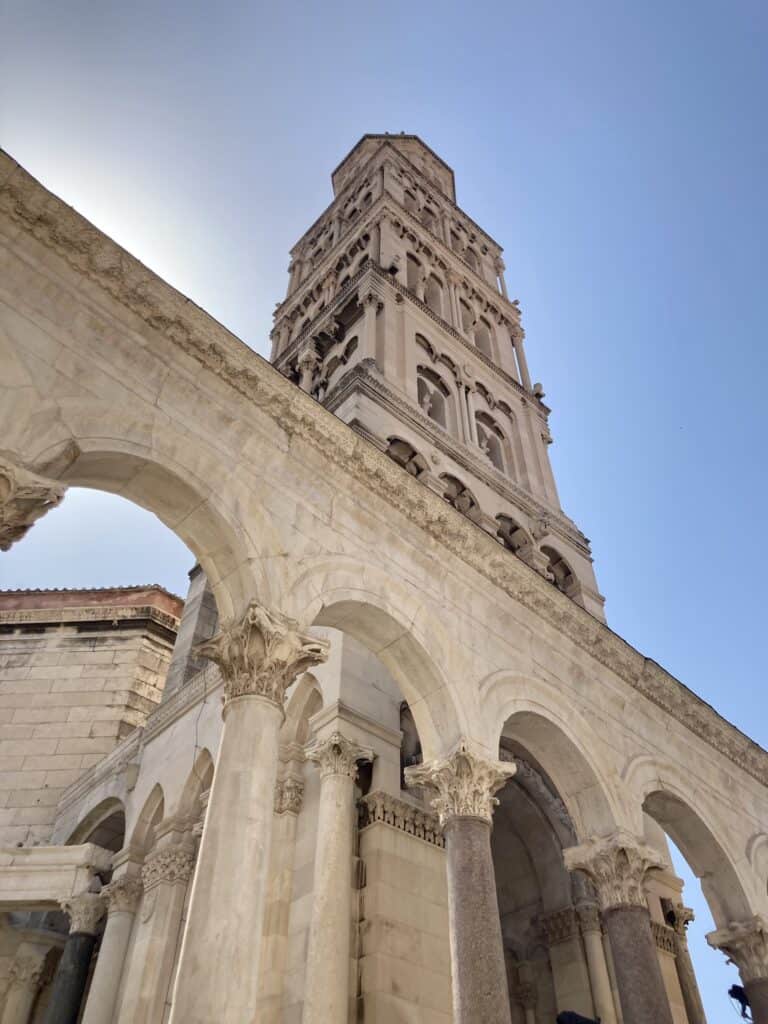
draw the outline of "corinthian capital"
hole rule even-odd
[[[563,851],[566,868],[570,871],[581,870],[590,876],[595,885],[601,909],[605,910],[619,906],[634,905],[643,907],[647,906],[643,886],[645,875],[651,869],[664,867],[662,858],[656,850],[635,840],[628,832],[616,832],[610,836],[597,839],[579,846],[567,848]]]
[[[143,887],[140,877],[125,875],[112,881],[102,889],[101,894],[107,901],[107,914],[115,912],[135,912],[143,891]]]
[[[328,658],[328,641],[316,639],[300,631],[295,621],[252,601],[241,620],[196,648],[196,653],[217,663],[224,678],[226,703],[240,696],[261,696],[282,707],[286,690],[298,675]]]
[[[763,979],[768,979],[768,927],[763,917],[755,916],[744,922],[732,922],[729,926],[710,933],[706,936],[709,945],[722,951],[738,968],[744,984]]]
[[[7,551],[13,543],[23,538],[36,520],[60,503],[65,493],[65,487],[54,482],[0,460],[0,551]]]
[[[148,855],[142,868],[142,881],[144,890],[149,891],[161,883],[172,884],[186,884],[191,876],[195,866],[195,855],[193,850],[187,846],[173,845],[156,849]]]
[[[354,779],[357,775],[357,764],[362,761],[371,761],[374,755],[372,749],[359,746],[348,739],[338,732],[334,732],[328,739],[316,742],[306,750],[306,757],[318,765],[323,778],[332,775],[343,775]]]
[[[70,921],[70,934],[79,933],[94,935],[106,909],[106,900],[99,894],[85,892],[79,895],[61,899],[60,904],[63,911],[68,914]]]
[[[448,758],[406,768],[405,773],[407,786],[423,786],[437,791],[431,804],[439,816],[441,825],[456,817],[479,817],[491,824],[493,809],[498,803],[495,794],[517,771],[516,764],[485,760],[471,753],[463,742]]]
[[[27,955],[17,954],[11,965],[8,976],[8,990],[17,989],[36,991],[45,967],[45,957],[40,955]]]

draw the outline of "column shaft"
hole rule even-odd
[[[220,1020],[248,1022],[253,1018],[256,1006],[268,860],[272,832],[274,791],[278,764],[278,736],[283,710],[270,699],[249,695],[233,698],[228,705],[193,886],[173,998],[170,1024],[208,1024]]]
[[[744,986],[750,1006],[753,1024],[768,1024],[768,978],[759,978],[745,983]]]
[[[510,1024],[510,1007],[490,840],[490,824],[481,818],[453,817],[445,825],[446,862],[448,889],[454,1024]]]
[[[602,912],[612,952],[620,997],[624,1024],[674,1024],[650,926],[650,917],[646,908],[635,905],[612,906]]]
[[[602,1024],[616,1024],[616,1017],[609,975],[603,947],[601,934],[599,930],[587,929],[582,932],[592,992],[596,1015],[600,1018]]]
[[[83,1017],[82,1024],[111,1024],[114,1020],[115,1005],[134,918],[133,911],[122,910],[109,913]]]
[[[87,982],[91,960],[97,937],[91,934],[71,933],[67,939],[55,974],[49,1003],[44,1024],[77,1024],[81,1003]]]

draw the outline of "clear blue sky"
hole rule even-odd
[[[0,34],[0,142],[35,176],[265,355],[273,305],[284,295],[288,249],[331,199],[329,173],[365,131],[417,132],[455,169],[459,204],[505,246],[509,291],[521,299],[530,365],[552,405],[553,459],[563,506],[591,538],[610,624],[764,745],[768,744],[763,634],[768,561],[763,533],[768,492],[764,451],[768,375],[765,318],[768,43],[768,7],[764,2],[408,3],[224,4],[6,1]],[[61,509],[36,526],[27,541],[1,560],[0,586],[112,584],[156,580],[183,591],[190,556],[162,529],[113,499],[74,491]],[[693,940],[712,1024],[730,1017],[719,958]],[[700,902],[697,932],[710,925]]]

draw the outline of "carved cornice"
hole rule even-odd
[[[362,761],[369,762],[373,760],[374,754],[370,748],[360,746],[336,731],[328,739],[318,740],[306,749],[307,760],[317,764],[320,770],[321,778],[340,775],[353,779],[357,778],[358,764]]]
[[[179,845],[174,845],[156,849],[148,855],[142,868],[141,876],[144,891],[148,892],[161,883],[172,884],[186,884],[191,876],[195,865],[195,854],[192,849]]]
[[[63,499],[66,488],[57,482],[41,477],[27,470],[0,459],[0,551],[7,551],[13,543],[23,538],[35,522],[48,511],[56,507]]]
[[[94,623],[115,623],[135,621],[137,629],[153,623],[163,628],[159,632],[171,639],[177,634],[179,619],[151,605],[131,606],[104,606],[70,607],[66,606],[45,608],[0,610],[0,623],[4,625],[14,625],[37,624],[60,626]]]
[[[217,663],[224,679],[225,704],[240,696],[259,696],[283,707],[285,692],[297,676],[327,659],[329,644],[299,631],[298,624],[280,613],[267,609],[254,600],[249,605],[243,617],[211,639],[197,646],[194,653]]]
[[[674,929],[657,921],[651,920],[651,929],[655,944],[659,949],[674,956],[677,951],[677,938]]]
[[[298,779],[290,776],[276,782],[275,793],[274,810],[277,815],[287,813],[298,815],[302,806],[304,790],[304,783]]]
[[[101,894],[107,901],[107,914],[122,912],[135,913],[143,892],[143,885],[141,879],[136,876],[124,875],[112,881],[102,889]]]
[[[579,846],[567,848],[563,851],[565,866],[569,871],[580,870],[589,875],[594,883],[602,911],[624,906],[648,907],[643,885],[646,874],[649,870],[663,866],[661,855],[654,849],[637,841],[634,837],[624,832],[617,832],[610,836],[597,839]]]
[[[405,768],[406,783],[410,786],[421,786],[435,790],[437,794],[431,801],[443,827],[451,820],[458,817],[478,817],[491,824],[494,807],[499,803],[495,793],[516,773],[516,765],[509,763],[489,761],[474,755],[463,742],[448,758]]]
[[[86,892],[76,896],[62,898],[59,902],[62,910],[70,917],[70,934],[78,933],[92,935],[96,933],[98,926],[106,911],[106,900],[99,894]]]
[[[541,923],[546,942],[550,946],[567,941],[578,935],[579,930],[577,921],[576,912],[573,907],[567,907],[541,918]]]
[[[444,838],[438,817],[388,793],[377,791],[366,795],[360,802],[360,815],[359,826],[361,830],[377,823],[383,823],[429,844],[440,848],[444,848]]]
[[[0,212],[18,224],[155,330],[271,418],[286,434],[299,436],[391,508],[399,512],[510,597],[551,626],[759,782],[768,786],[768,754],[658,665],[641,654],[555,588],[468,520],[333,416],[205,314],[40,185],[19,167],[0,185]],[[8,157],[0,156],[7,168],[12,162]]]
[[[768,927],[763,917],[756,916],[744,922],[732,922],[729,926],[707,934],[707,941],[711,947],[721,950],[738,968],[744,983],[768,979]]]

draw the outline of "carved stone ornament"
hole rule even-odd
[[[582,903],[577,906],[576,910],[581,930],[584,933],[591,931],[601,932],[600,910],[598,906],[593,903]]]
[[[438,817],[384,791],[376,791],[366,795],[360,802],[359,828],[363,829],[377,822],[381,822],[440,848],[444,847],[444,839]]]
[[[596,839],[579,846],[567,848],[563,851],[566,868],[570,871],[581,870],[588,874],[594,883],[602,910],[629,905],[647,907],[643,884],[646,873],[652,869],[664,867],[662,858],[656,850],[635,840],[628,832],[617,832],[610,836]]]
[[[301,809],[305,784],[299,780],[290,776],[277,782],[275,792],[275,800],[274,809],[276,814],[290,813],[298,816]]]
[[[36,520],[62,501],[66,487],[0,460],[0,551],[7,551],[13,543],[23,538]]]
[[[676,935],[673,928],[657,921],[651,920],[651,928],[655,943],[657,948],[674,956],[677,950]]]
[[[575,910],[571,907],[567,907],[541,918],[541,923],[546,942],[550,946],[569,940],[578,934],[578,928]]]
[[[173,884],[177,883],[186,884],[191,876],[195,863],[195,856],[193,851],[185,847],[179,846],[170,846],[153,851],[146,859],[141,872],[144,889],[147,893],[161,883]]]
[[[141,879],[136,876],[124,875],[112,881],[102,889],[101,894],[107,901],[107,913],[120,912],[135,912],[142,895],[143,887]]]
[[[374,756],[373,751],[369,748],[362,747],[349,740],[338,732],[334,732],[330,737],[324,740],[319,740],[306,749],[306,758],[319,766],[322,778],[333,775],[341,775],[355,779],[357,775],[357,766],[360,761],[372,761]]]
[[[516,766],[511,763],[488,761],[476,756],[467,749],[466,743],[462,741],[457,749],[448,758],[405,768],[407,786],[422,786],[437,790],[437,794],[432,800],[432,805],[438,815],[442,826],[454,817],[479,817],[491,824],[494,807],[500,802],[494,795],[516,772]]]
[[[686,940],[687,934],[687,927],[695,918],[695,914],[692,908],[688,908],[681,904],[675,904],[673,909],[675,918],[674,923],[672,926],[679,937]]]
[[[732,922],[729,926],[707,934],[706,938],[711,947],[721,950],[738,967],[742,980],[745,984],[759,980],[768,979],[768,926],[762,916],[755,916],[745,922]]]
[[[94,935],[106,910],[106,900],[99,894],[85,892],[76,896],[62,898],[59,902],[63,911],[68,914],[70,921],[70,934],[79,933]]]
[[[45,967],[45,958],[41,956],[27,955],[17,955],[11,965],[8,977],[8,989],[15,988],[36,991]]]
[[[316,639],[299,631],[298,623],[252,600],[241,620],[195,648],[195,655],[209,659],[219,664],[224,680],[225,702],[244,696],[261,696],[282,707],[286,690],[298,675],[327,659],[329,646],[328,641]]]

